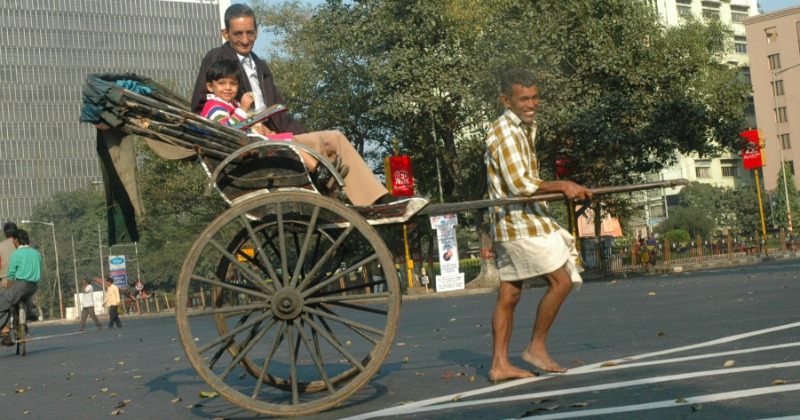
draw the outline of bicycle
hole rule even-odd
[[[10,338],[16,345],[16,355],[26,356],[26,338],[28,335],[28,331],[26,307],[24,300],[14,305],[8,315],[9,327],[10,327],[9,334]]]

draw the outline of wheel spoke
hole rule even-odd
[[[228,283],[213,279],[211,279],[195,274],[191,274],[191,280],[202,282],[215,286],[244,293],[252,296],[257,297],[263,300],[269,300],[271,296],[259,293],[251,289],[245,288]]]
[[[383,315],[387,315],[388,313],[386,310],[370,307],[359,305],[355,305],[346,303],[343,301],[354,300],[362,300],[365,298],[358,296],[340,296],[340,300],[333,297],[317,303],[314,299],[307,300],[306,304],[325,303],[339,306],[357,310],[359,311],[373,313]]]
[[[363,331],[360,329],[347,324],[344,324],[347,328],[374,344],[377,344],[379,340]],[[325,318],[323,317],[319,317],[321,323],[325,326],[328,331],[332,333],[332,331]],[[319,308],[329,314],[333,316],[337,316],[331,309],[324,306],[320,306]]]
[[[214,346],[225,341],[230,338],[260,322],[274,315],[270,309],[264,313],[253,319],[235,328],[211,341],[202,347],[198,348],[198,353],[201,354],[208,350]]]
[[[278,234],[278,246],[280,259],[281,273],[279,288],[281,288],[288,285],[288,265],[286,247],[283,207],[282,203],[277,203],[276,207]]]
[[[322,337],[332,345],[343,356],[355,367],[360,371],[364,371],[364,366],[350,353],[340,345],[338,341],[331,336],[323,329],[322,329],[305,314],[303,314],[302,317],[307,324],[312,328]]]
[[[321,377],[330,393],[333,394],[335,389],[328,376],[321,358],[321,353],[317,342],[315,339],[316,348],[313,348],[303,328],[298,328],[298,335],[303,341]]]
[[[246,312],[251,313],[255,311],[269,308],[269,304],[265,302],[258,303],[238,306],[228,306],[217,308],[192,310],[191,312],[187,312],[187,317],[196,317],[214,315],[218,315],[233,316],[237,315],[241,312]]]
[[[368,325],[346,319],[334,314],[321,311],[311,307],[306,307],[304,310],[305,312],[310,313],[336,321],[349,326],[371,332],[376,334],[382,336],[384,331],[380,329],[372,327]]]
[[[302,290],[306,288],[311,280],[324,267],[326,263],[339,248],[349,235],[355,228],[351,225],[340,235],[335,240],[322,256],[319,259],[317,263],[308,273],[303,281],[297,287],[298,290]]]
[[[293,322],[287,322],[287,333],[288,337],[287,344],[289,345],[290,373],[292,400],[295,405],[299,404],[299,398],[297,378],[297,353],[293,344]]]
[[[309,289],[305,290],[301,294],[303,298],[307,298],[311,295],[336,281],[345,276],[349,275],[357,270],[361,267],[368,264],[377,259],[377,254],[373,254],[363,259],[357,263],[349,267],[345,270],[317,284],[313,287]]]
[[[295,286],[298,282],[298,278],[301,272],[301,270],[305,262],[305,257],[308,252],[309,247],[316,228],[316,225],[320,210],[319,206],[315,206],[312,212],[310,220],[308,223],[304,237],[302,246],[297,251],[297,260],[291,281],[291,286]]]
[[[255,327],[245,341],[246,343],[245,347],[234,357],[223,372],[219,376],[223,380],[228,376],[235,366],[236,366],[241,362],[242,358],[246,356],[255,345],[274,324],[274,321],[256,332],[257,327]]]
[[[217,351],[210,359],[208,363],[209,368],[213,368],[216,364],[216,363],[225,351],[234,341],[235,336],[231,336]],[[236,327],[240,326],[245,323],[248,319],[252,312],[243,315],[237,323]],[[258,323],[254,325],[259,325]]]
[[[278,277],[272,265],[263,248],[263,244],[259,239],[259,237],[253,229],[252,224],[246,214],[241,214],[240,219],[241,223],[244,225],[249,237],[253,244],[260,263],[257,265],[263,268],[274,282],[278,282]]]
[[[209,244],[222,254],[225,258],[236,266],[241,272],[245,274],[243,277],[262,291],[268,293],[274,293],[275,289],[267,283],[261,279],[259,275],[254,272],[247,266],[238,260],[238,258],[231,253],[215,240],[210,240]]]

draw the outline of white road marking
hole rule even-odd
[[[711,376],[715,376],[747,372],[796,367],[800,367],[800,361],[735,368],[726,368],[641,379],[558,390],[554,390],[479,400],[463,401],[469,393],[455,394],[461,397],[458,402],[452,402],[453,396],[449,398],[449,403],[432,406],[410,407],[412,404],[401,406],[353,417],[350,419],[365,419],[379,416],[408,414],[456,408],[461,409],[471,406],[500,403],[523,400],[530,400],[591,392],[601,391],[667,382]],[[783,388],[783,386],[776,386],[771,388]],[[800,386],[800,384],[793,384],[792,387]]]
[[[701,343],[633,356],[614,360],[619,365],[602,368],[601,365],[609,362],[601,362],[572,369],[562,374],[554,374],[508,381],[481,389],[434,398],[362,414],[348,418],[347,420],[366,419],[383,416],[407,414],[425,411],[432,411],[454,407],[463,407],[477,403],[484,404],[496,402],[505,402],[523,398],[536,398],[544,396],[563,395],[557,391],[494,399],[475,401],[462,401],[466,398],[494,392],[509,388],[553,378],[558,376],[579,375],[589,373],[606,372],[614,368],[620,368],[640,366],[647,364],[671,363],[702,358],[704,356],[689,356],[682,358],[669,359],[638,364],[626,363],[631,361],[717,345],[783,330],[800,327],[800,322],[796,322],[779,326],[738,334]],[[708,371],[696,373],[684,374],[689,378],[713,374],[723,374],[740,372],[744,369],[752,370],[769,369],[773,366],[795,366],[800,365],[800,361],[782,364]],[[741,351],[746,352],[762,351],[776,348],[797,346],[799,343],[789,343]],[[622,382],[623,386],[631,386],[640,381],[658,381],[672,376]],[[452,402],[454,398],[459,399],[459,403],[435,405],[436,404]],[[600,390],[609,388],[609,384],[597,385]],[[566,389],[563,393],[575,393]],[[581,392],[586,392],[587,387],[583,387]]]
[[[611,407],[601,409],[581,410],[565,413],[537,416],[536,419],[558,419],[604,415],[664,408],[671,408],[680,405],[685,405],[705,403],[757,396],[778,393],[797,391],[800,390],[800,384],[773,386],[737,391],[703,395],[687,398],[685,403],[677,403],[676,400],[669,400],[625,406]]]

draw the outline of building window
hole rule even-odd
[[[768,56],[769,65],[769,69],[772,70],[781,69],[780,54],[774,54]]]
[[[734,44],[735,48],[735,52],[741,54],[747,54],[747,44],[743,42],[735,42]]]
[[[696,174],[697,178],[710,178],[710,168],[708,167],[696,167]]]
[[[732,12],[731,14],[731,18],[732,22],[739,23],[748,16],[746,13],[736,12]]]
[[[653,217],[665,217],[665,213],[663,204],[659,204],[661,205],[654,205],[650,206],[650,216]]]
[[[680,18],[687,19],[692,17],[692,11],[691,6],[679,5],[678,4],[677,9],[678,15]]]
[[[720,20],[720,14],[719,10],[715,9],[707,9],[703,8],[702,13],[703,19],[707,22],[716,22]]]
[[[773,87],[773,96],[782,96],[785,94],[784,91],[784,87],[783,80],[778,80],[774,82]]]
[[[748,85],[752,85],[752,81],[751,77],[750,68],[748,67],[741,67],[740,70],[740,79],[744,84]]]
[[[779,107],[775,109],[776,121],[779,123],[783,123],[788,121],[788,115],[786,107]]]
[[[738,176],[738,167],[734,166],[723,166],[722,169],[722,175],[725,177],[734,177]]]
[[[776,27],[773,27],[765,29],[766,39],[767,37],[767,43],[773,43],[777,42],[778,38],[778,34],[777,29]]]
[[[783,134],[779,135],[779,138],[782,149],[786,150],[787,149],[791,149],[791,145],[790,136],[787,132],[787,134]]]

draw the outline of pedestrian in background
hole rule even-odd
[[[101,330],[102,326],[95,313],[95,304],[93,296],[94,291],[90,281],[87,279],[83,279],[83,292],[80,296],[82,310],[80,326],[78,332],[83,331],[87,317],[90,316],[95,323],[97,330]]]
[[[115,326],[122,329],[122,326],[118,311],[118,307],[120,300],[119,290],[117,286],[114,285],[111,278],[106,278],[106,292],[104,304],[108,307],[109,315],[109,323],[108,328],[114,328]]]
[[[11,255],[16,249],[13,239],[17,232],[17,227],[15,223],[11,222],[6,222],[3,227],[5,238],[0,244],[0,291],[11,287],[11,281],[7,279],[7,273]]]

